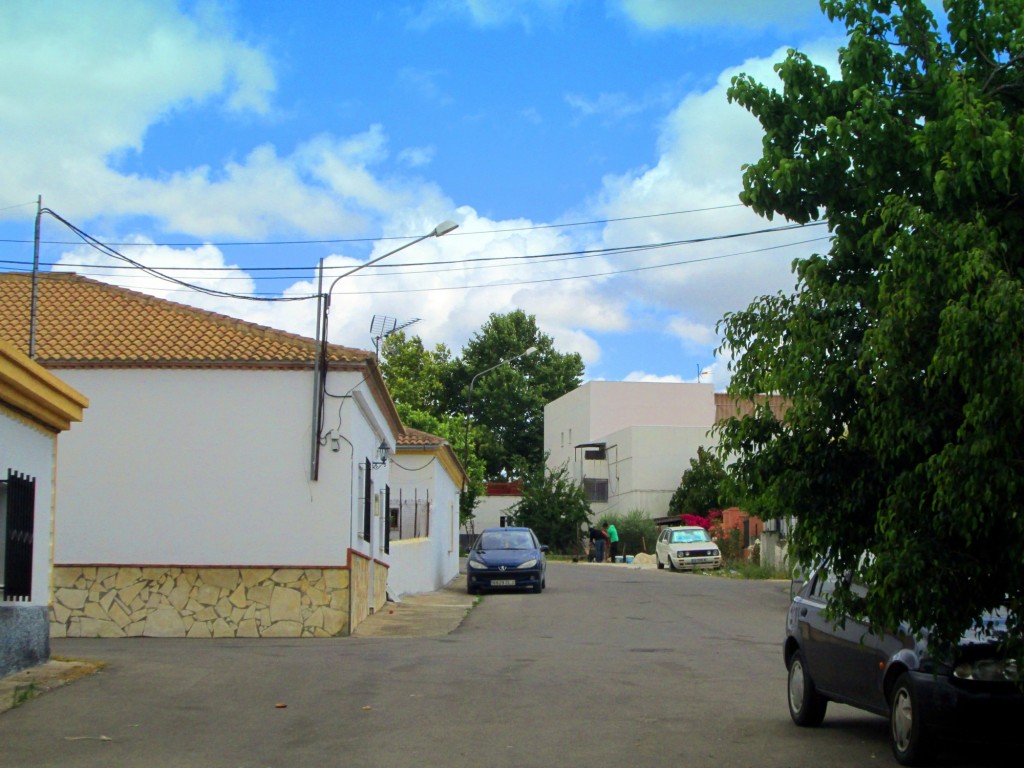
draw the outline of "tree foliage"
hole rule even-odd
[[[829,552],[841,568],[857,569],[874,586],[865,609],[876,626],[893,627],[901,620],[933,628],[939,640],[953,640],[986,610],[1008,603],[1013,635],[1019,639],[1024,579],[1024,513],[1021,490],[1024,413],[1024,231],[1024,135],[1020,132],[1024,87],[1024,5],[1018,0],[947,0],[943,30],[921,0],[825,0],[821,6],[849,29],[837,80],[796,50],[775,67],[784,85],[780,92],[743,76],[734,79],[728,96],[759,118],[764,130],[763,157],[745,168],[742,201],[770,219],[775,213],[801,223],[824,218],[833,236],[829,252],[796,262],[796,292],[759,298],[744,311],[727,314],[719,327],[736,360],[730,393],[751,402],[757,393],[776,392],[790,399],[791,407],[780,422],[763,406],[753,417],[729,421],[720,432],[723,455],[736,457],[735,472],[762,516],[798,516],[790,552],[805,561]],[[850,608],[849,594],[840,591],[834,608]]]
[[[485,435],[476,448],[484,462],[488,479],[509,479],[517,477],[523,469],[539,467],[543,462],[543,408],[549,402],[581,385],[584,368],[581,357],[576,353],[559,353],[554,347],[553,338],[539,331],[534,316],[517,309],[507,314],[491,314],[488,320],[465,346],[461,360],[463,387],[473,423],[479,425]],[[537,349],[533,354],[516,357],[531,347]],[[470,384],[472,388],[471,403],[469,395]]]
[[[522,498],[509,510],[513,524],[532,528],[542,543],[548,545],[555,553],[574,554],[580,551],[581,526],[589,521],[590,507],[581,485],[570,474],[566,466],[555,469],[547,469],[542,463],[523,473]]]
[[[381,347],[381,371],[404,424],[446,438],[467,471],[470,482],[460,498],[460,522],[466,525],[488,479],[513,479],[543,463],[543,406],[580,385],[584,368],[580,355],[558,353],[550,337],[540,332],[533,316],[517,310],[507,314],[493,314],[467,344],[460,357],[453,357],[448,347],[439,344],[432,350],[426,349],[420,337],[399,332],[385,338]],[[516,357],[531,347],[537,348],[533,354]]]
[[[698,451],[698,455],[690,460],[690,468],[683,472],[680,484],[670,499],[668,511],[670,515],[680,515],[684,514],[706,516],[710,510],[717,510],[727,506],[725,486],[727,473],[721,460],[713,451],[700,447]]]

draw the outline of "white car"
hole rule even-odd
[[[656,547],[657,566],[660,570],[667,565],[673,570],[718,569],[722,564],[721,552],[706,530],[699,526],[672,526],[662,530],[657,540]]]

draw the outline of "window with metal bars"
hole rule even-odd
[[[0,544],[0,600],[7,602],[28,602],[31,598],[32,567],[34,532],[35,479],[9,469],[6,481],[0,481],[0,529],[3,534],[3,540]]]

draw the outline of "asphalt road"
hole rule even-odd
[[[544,594],[487,594],[453,633],[440,637],[315,640],[54,640],[54,655],[104,660],[109,665],[100,673],[40,697],[0,716],[0,766],[148,766],[258,767],[325,766],[434,766],[484,768],[550,766],[814,766],[891,766],[885,720],[834,704],[820,729],[798,729],[789,720],[785,700],[786,675],[780,652],[788,587],[780,582],[749,582],[620,566],[552,563]],[[945,755],[943,765],[1000,765],[1002,759],[963,751]]]

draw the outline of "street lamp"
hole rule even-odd
[[[464,466],[468,483],[469,426],[471,411],[472,394],[475,383],[478,378],[504,365],[526,356],[534,354],[537,350],[536,346],[531,346],[523,352],[513,357],[501,361],[495,365],[485,370],[478,373],[472,377],[468,390],[465,417],[466,425],[465,429]]]
[[[450,220],[445,220],[425,235],[415,238],[395,249],[346,271],[334,279],[326,292],[319,294],[321,305],[318,314],[318,329],[319,351],[314,363],[315,383],[313,411],[313,428],[311,456],[311,480],[318,480],[320,441],[323,423],[323,405],[326,388],[328,333],[328,322],[331,300],[331,294],[340,280],[431,237],[440,237],[449,233],[457,228],[458,224]]]

